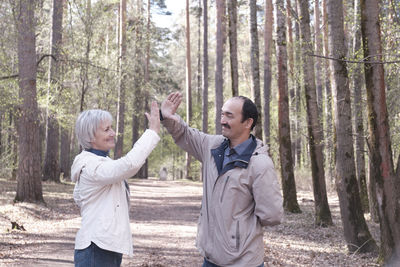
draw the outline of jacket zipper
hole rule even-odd
[[[227,176],[227,178],[226,178],[222,193],[221,195],[220,202],[222,202],[225,191],[228,181],[230,177],[231,176]]]

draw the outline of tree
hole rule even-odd
[[[333,93],[336,137],[336,172],[337,190],[339,198],[340,208],[345,237],[349,251],[368,252],[373,252],[377,250],[377,247],[369,232],[368,228],[363,215],[356,177],[352,132],[351,102],[346,61],[342,61],[346,56],[346,49],[344,41],[343,8],[341,0],[328,0],[327,6],[329,37],[329,50],[331,57],[339,60],[331,60],[330,65],[333,79],[332,84]]]
[[[364,104],[362,97],[362,86],[364,83],[362,76],[362,64],[356,64],[355,67],[353,79],[353,99],[355,130],[355,146],[357,178],[363,212],[369,212],[369,205],[365,163],[364,122],[363,110]],[[359,60],[361,57],[361,40],[360,15],[360,11],[359,0],[354,0],[354,24],[353,37],[354,35],[353,44],[353,53]]]
[[[215,130],[216,134],[221,134],[222,129],[220,124],[221,114],[221,110],[223,103],[223,82],[224,84],[223,75],[223,64],[224,50],[225,36],[224,38],[225,32],[225,0],[216,0],[216,60],[215,83],[215,122],[216,128]]]
[[[332,138],[333,140],[332,112],[332,94],[330,73],[329,66],[329,61],[325,59],[323,68],[324,74],[325,106],[324,112],[325,114],[325,133],[326,131],[325,139],[327,155],[326,159],[329,167],[329,175],[332,179],[332,172],[334,160],[333,159],[333,143]],[[328,48],[328,28],[327,7],[326,9],[327,0],[322,0],[323,25],[323,46],[324,56],[327,57],[329,53]]]
[[[315,205],[315,219],[316,225],[325,226],[325,227],[333,224],[327,198],[323,154],[322,131],[322,127],[320,117],[320,112],[317,101],[317,90],[315,82],[314,64],[314,60],[310,55],[313,51],[311,43],[310,18],[308,0],[299,0],[300,12],[301,40],[303,64],[305,95],[307,111],[309,142],[309,151],[310,155],[313,186]]]
[[[276,32],[277,36],[276,45],[276,50],[278,69],[278,79],[279,99],[278,103],[279,123],[279,146],[281,169],[283,196],[283,205],[285,210],[290,212],[297,213],[301,212],[297,200],[293,166],[290,131],[289,110],[288,90],[287,71],[287,61],[286,38],[285,11],[284,0],[276,0],[275,5],[276,3]]]
[[[381,33],[379,15],[379,1],[373,0],[361,0],[361,28],[365,61],[364,70],[366,85],[368,111],[369,143],[371,167],[370,171],[370,183],[374,183],[377,191],[373,192],[378,200],[378,205],[381,236],[381,243],[380,256],[388,266],[397,266],[400,262],[400,223],[399,218],[400,210],[399,195],[398,197],[399,184],[395,181],[399,179],[398,170],[395,171],[392,157],[391,144],[386,98],[384,74],[384,68],[382,64],[374,64],[370,61],[382,61]]]
[[[314,1],[314,29],[315,37],[314,35],[315,40],[314,45],[315,43],[315,52],[317,55],[321,55],[322,53],[321,39],[320,22],[320,14],[319,1]],[[317,101],[319,112],[319,114],[322,114],[323,100],[323,93],[321,81],[321,62],[320,58],[317,57],[315,60],[315,78],[317,93]]]
[[[62,42],[62,26],[63,16],[64,0],[53,0],[52,28],[51,43],[51,55],[49,65],[49,69],[48,98],[55,99],[48,103],[47,110],[46,144],[45,163],[44,161],[43,179],[48,180],[49,179],[56,182],[60,182],[59,150],[59,133],[60,131],[58,121],[54,109],[61,84],[60,76],[60,71],[61,53],[60,53]]]
[[[257,0],[249,0],[250,18],[250,43],[251,49],[250,47],[251,69],[251,75],[252,93],[254,102],[260,112],[262,109],[261,105],[260,82],[259,59],[259,49],[258,38],[257,15]],[[255,136],[262,139],[262,121],[259,117],[255,130]],[[261,117],[261,111],[260,114]]]
[[[272,74],[271,67],[271,49],[273,42],[272,36],[273,32],[273,9],[272,0],[265,0],[265,12],[264,35],[264,84],[263,88],[264,96],[264,105],[263,114],[262,118],[264,119],[263,123],[264,131],[264,137],[265,143],[269,145],[271,141],[270,134],[270,109],[271,87]]]
[[[36,62],[35,14],[36,1],[28,0],[15,1],[15,15],[18,34],[18,57],[19,79],[19,85],[20,89],[19,94],[21,101],[18,114],[18,126],[17,130],[18,136],[18,144],[19,162],[17,174],[17,188],[15,201],[38,202],[43,202],[41,178],[41,173],[39,149],[39,127],[36,84],[37,67]]]
[[[205,133],[209,132],[208,131],[208,66],[209,68],[208,59],[208,4],[207,0],[203,0],[203,23],[204,27],[203,32],[203,71],[202,94],[202,131]]]
[[[232,94],[232,96],[239,96],[238,81],[238,66],[237,43],[237,0],[228,0],[228,4],[229,26],[229,39],[230,63]]]
[[[186,122],[187,122],[189,126],[192,118],[192,98],[191,75],[191,57],[190,42],[191,44],[190,35],[190,21],[189,4],[189,0],[186,0]],[[186,153],[186,166],[185,171],[186,171],[185,175],[188,179],[190,175],[191,162],[191,158],[189,154],[190,153]]]
[[[119,87],[118,94],[117,127],[116,125],[117,130],[116,137],[117,135],[117,140],[115,148],[114,157],[116,159],[120,158],[123,154],[123,149],[125,118],[125,97],[127,72],[126,67],[126,12],[126,0],[120,0],[119,15],[120,18],[119,23],[119,32],[120,36],[119,41],[119,58],[118,56],[119,64]]]

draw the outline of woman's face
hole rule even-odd
[[[113,129],[112,128],[111,121],[106,120],[106,121],[101,122],[101,123],[95,133],[94,139],[92,140],[91,145],[92,143],[92,148],[95,149],[104,151],[108,151],[113,148],[115,147],[115,141],[114,136],[115,138],[115,133]]]

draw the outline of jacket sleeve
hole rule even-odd
[[[176,121],[172,119],[165,119],[161,122],[166,128],[173,138],[176,144],[181,148],[187,152],[201,162],[203,162],[203,158],[205,151],[210,147],[206,144],[209,140],[207,139],[211,138],[211,135],[206,134],[196,129],[189,127],[182,119],[178,114],[178,120]]]
[[[147,129],[134,145],[132,149],[123,157],[117,160],[112,160],[100,161],[95,164],[88,164],[87,168],[89,168],[88,171],[92,173],[92,176],[96,183],[99,183],[104,185],[108,184],[112,184],[121,181],[130,177],[136,174],[145,162],[145,161],[152,151],[156,146],[160,139],[157,133],[152,130]]]
[[[264,165],[263,170],[256,175],[252,188],[255,202],[255,214],[259,219],[262,226],[270,226],[275,225],[281,223],[283,216],[283,201],[280,189],[277,178],[276,172],[273,166],[272,160],[268,157],[268,162]]]

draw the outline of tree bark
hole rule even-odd
[[[229,26],[229,42],[230,54],[231,80],[232,92],[232,96],[239,96],[238,81],[238,65],[237,42],[237,0],[228,0],[228,4]]]
[[[328,168],[329,173],[328,175],[332,181],[333,176],[332,171],[333,173],[334,159],[333,137],[332,114],[332,99],[331,78],[331,74],[329,68],[329,61],[325,59],[323,68],[324,70],[324,75],[325,105],[324,113],[325,113],[325,129],[326,135],[325,134],[326,151],[326,157]],[[324,55],[326,58],[329,54],[328,49],[328,29],[326,4],[327,0],[322,0],[323,22],[323,47]]]
[[[358,185],[360,193],[361,202],[364,213],[369,212],[369,205],[365,163],[365,157],[364,126],[363,109],[364,105],[362,97],[362,86],[364,83],[362,76],[362,64],[357,64],[354,71],[353,82],[354,115],[355,127],[355,139],[356,165]],[[359,0],[354,0],[354,26],[355,28],[353,32],[354,39],[353,40],[353,53],[357,59],[361,59],[361,38],[360,18],[360,11]]]
[[[344,234],[349,252],[373,252],[377,250],[377,247],[369,232],[368,228],[363,215],[356,177],[352,132],[351,102],[346,61],[331,60],[330,63],[333,79],[332,84],[333,92],[336,138],[336,173],[337,189],[339,198],[341,215],[344,230]],[[327,3],[328,25],[329,31],[329,48],[330,56],[339,59],[345,59],[346,53],[343,19],[343,11],[342,0],[329,0]]]
[[[327,197],[324,166],[323,154],[322,131],[322,127],[320,117],[320,110],[318,106],[317,91],[315,81],[314,64],[314,60],[310,55],[313,51],[311,37],[309,7],[308,0],[300,0],[300,15],[299,13],[301,30],[301,46],[303,61],[304,82],[308,124],[309,144],[310,157],[312,170],[312,176],[315,205],[315,221],[316,225],[325,227],[333,224],[331,214],[328,203]]]
[[[204,133],[208,133],[208,69],[209,65],[208,60],[208,2],[207,0],[203,0],[203,23],[204,27],[203,32],[203,70],[202,103],[202,130]]]
[[[41,167],[39,151],[39,125],[37,99],[36,84],[36,75],[37,71],[36,58],[35,18],[34,15],[36,1],[28,0],[16,1],[16,11],[18,38],[18,56],[19,78],[19,97],[21,101],[19,108],[18,126],[19,160],[17,175],[17,187],[15,201],[36,202],[43,202],[42,186],[41,181]]]
[[[54,99],[48,103],[47,110],[46,145],[46,149],[44,166],[43,171],[43,180],[51,180],[56,182],[60,182],[59,150],[59,131],[60,131],[57,117],[54,111],[54,106],[56,103],[58,94],[61,86],[60,76],[60,61],[61,63],[60,53],[62,42],[62,26],[63,16],[64,0],[53,0],[52,28],[51,43],[50,41],[51,49],[51,55],[49,65],[48,99]]]
[[[189,0],[186,0],[186,121],[188,125],[190,125],[192,118],[192,98],[191,75],[191,52],[190,45],[191,47],[190,32],[190,19],[189,4]],[[191,157],[187,152],[186,154],[186,162],[185,175],[186,179],[189,179],[191,167]]]
[[[250,20],[250,44],[251,48],[250,52],[251,64],[251,86],[253,99],[259,113],[259,118],[256,125],[255,130],[255,136],[260,139],[264,138],[262,137],[262,125],[261,112],[262,108],[261,104],[260,83],[259,57],[258,29],[257,24],[257,0],[250,0],[249,3],[250,17],[249,22]]]
[[[123,153],[124,131],[125,121],[125,99],[126,83],[126,79],[127,71],[125,66],[126,64],[126,47],[127,49],[126,40],[126,0],[120,0],[120,22],[119,24],[120,28],[119,59],[119,81],[118,100],[117,123],[117,134],[116,132],[117,139],[114,156],[115,159],[122,157]]]
[[[315,37],[314,35],[315,40],[314,45],[315,43],[315,52],[317,55],[321,55],[322,53],[321,39],[320,22],[320,14],[319,1],[314,1],[314,29]],[[323,102],[323,91],[321,79],[321,59],[316,57],[315,62],[315,80],[317,92],[317,97],[318,111],[322,116]],[[323,133],[322,135],[322,140],[323,138]]]
[[[301,58],[300,35],[300,25],[299,20],[295,20],[295,37],[296,41],[295,50],[295,67],[298,71],[295,74],[295,100],[296,120],[295,127],[294,131],[297,133],[297,137],[295,141],[296,162],[295,162],[298,167],[301,167],[302,163],[302,136],[300,133],[302,117],[301,112],[301,93],[302,89],[301,84],[302,77],[301,76]],[[299,10],[298,6],[299,4],[297,0],[295,0],[295,8],[296,14],[299,14],[298,10]]]
[[[394,166],[392,157],[390,131],[386,101],[386,97],[384,75],[384,69],[382,64],[369,64],[369,61],[382,61],[381,33],[379,15],[379,1],[375,0],[361,0],[361,27],[365,62],[364,67],[368,105],[369,141],[371,168],[370,179],[370,183],[374,183],[376,187],[375,193],[378,201],[378,205],[381,235],[381,257],[387,266],[397,266],[400,262],[400,204],[396,191],[397,189],[395,179],[399,179],[399,177],[395,177]]]
[[[61,127],[61,141],[60,166],[60,170],[63,174],[63,178],[65,179],[70,177],[70,169],[71,167],[70,162],[71,142],[71,131],[65,127]]]
[[[215,130],[216,134],[221,134],[222,128],[220,121],[221,119],[221,110],[223,103],[223,87],[224,83],[223,76],[223,64],[224,50],[225,18],[225,0],[216,0],[216,60],[215,83]]]
[[[297,201],[295,180],[294,177],[290,131],[289,110],[288,88],[287,73],[286,27],[285,22],[285,13],[284,0],[276,0],[275,5],[276,3],[276,29],[277,33],[276,48],[278,71],[278,79],[279,99],[278,103],[279,129],[279,146],[283,194],[283,205],[285,210],[289,212],[297,213],[301,212]]]
[[[271,56],[272,52],[271,50],[273,43],[273,37],[272,39],[273,31],[273,9],[272,0],[265,0],[265,12],[264,35],[264,84],[263,88],[264,94],[264,105],[263,114],[264,140],[267,145],[270,145],[271,138],[270,137],[270,112],[271,90],[272,73],[271,68]]]

